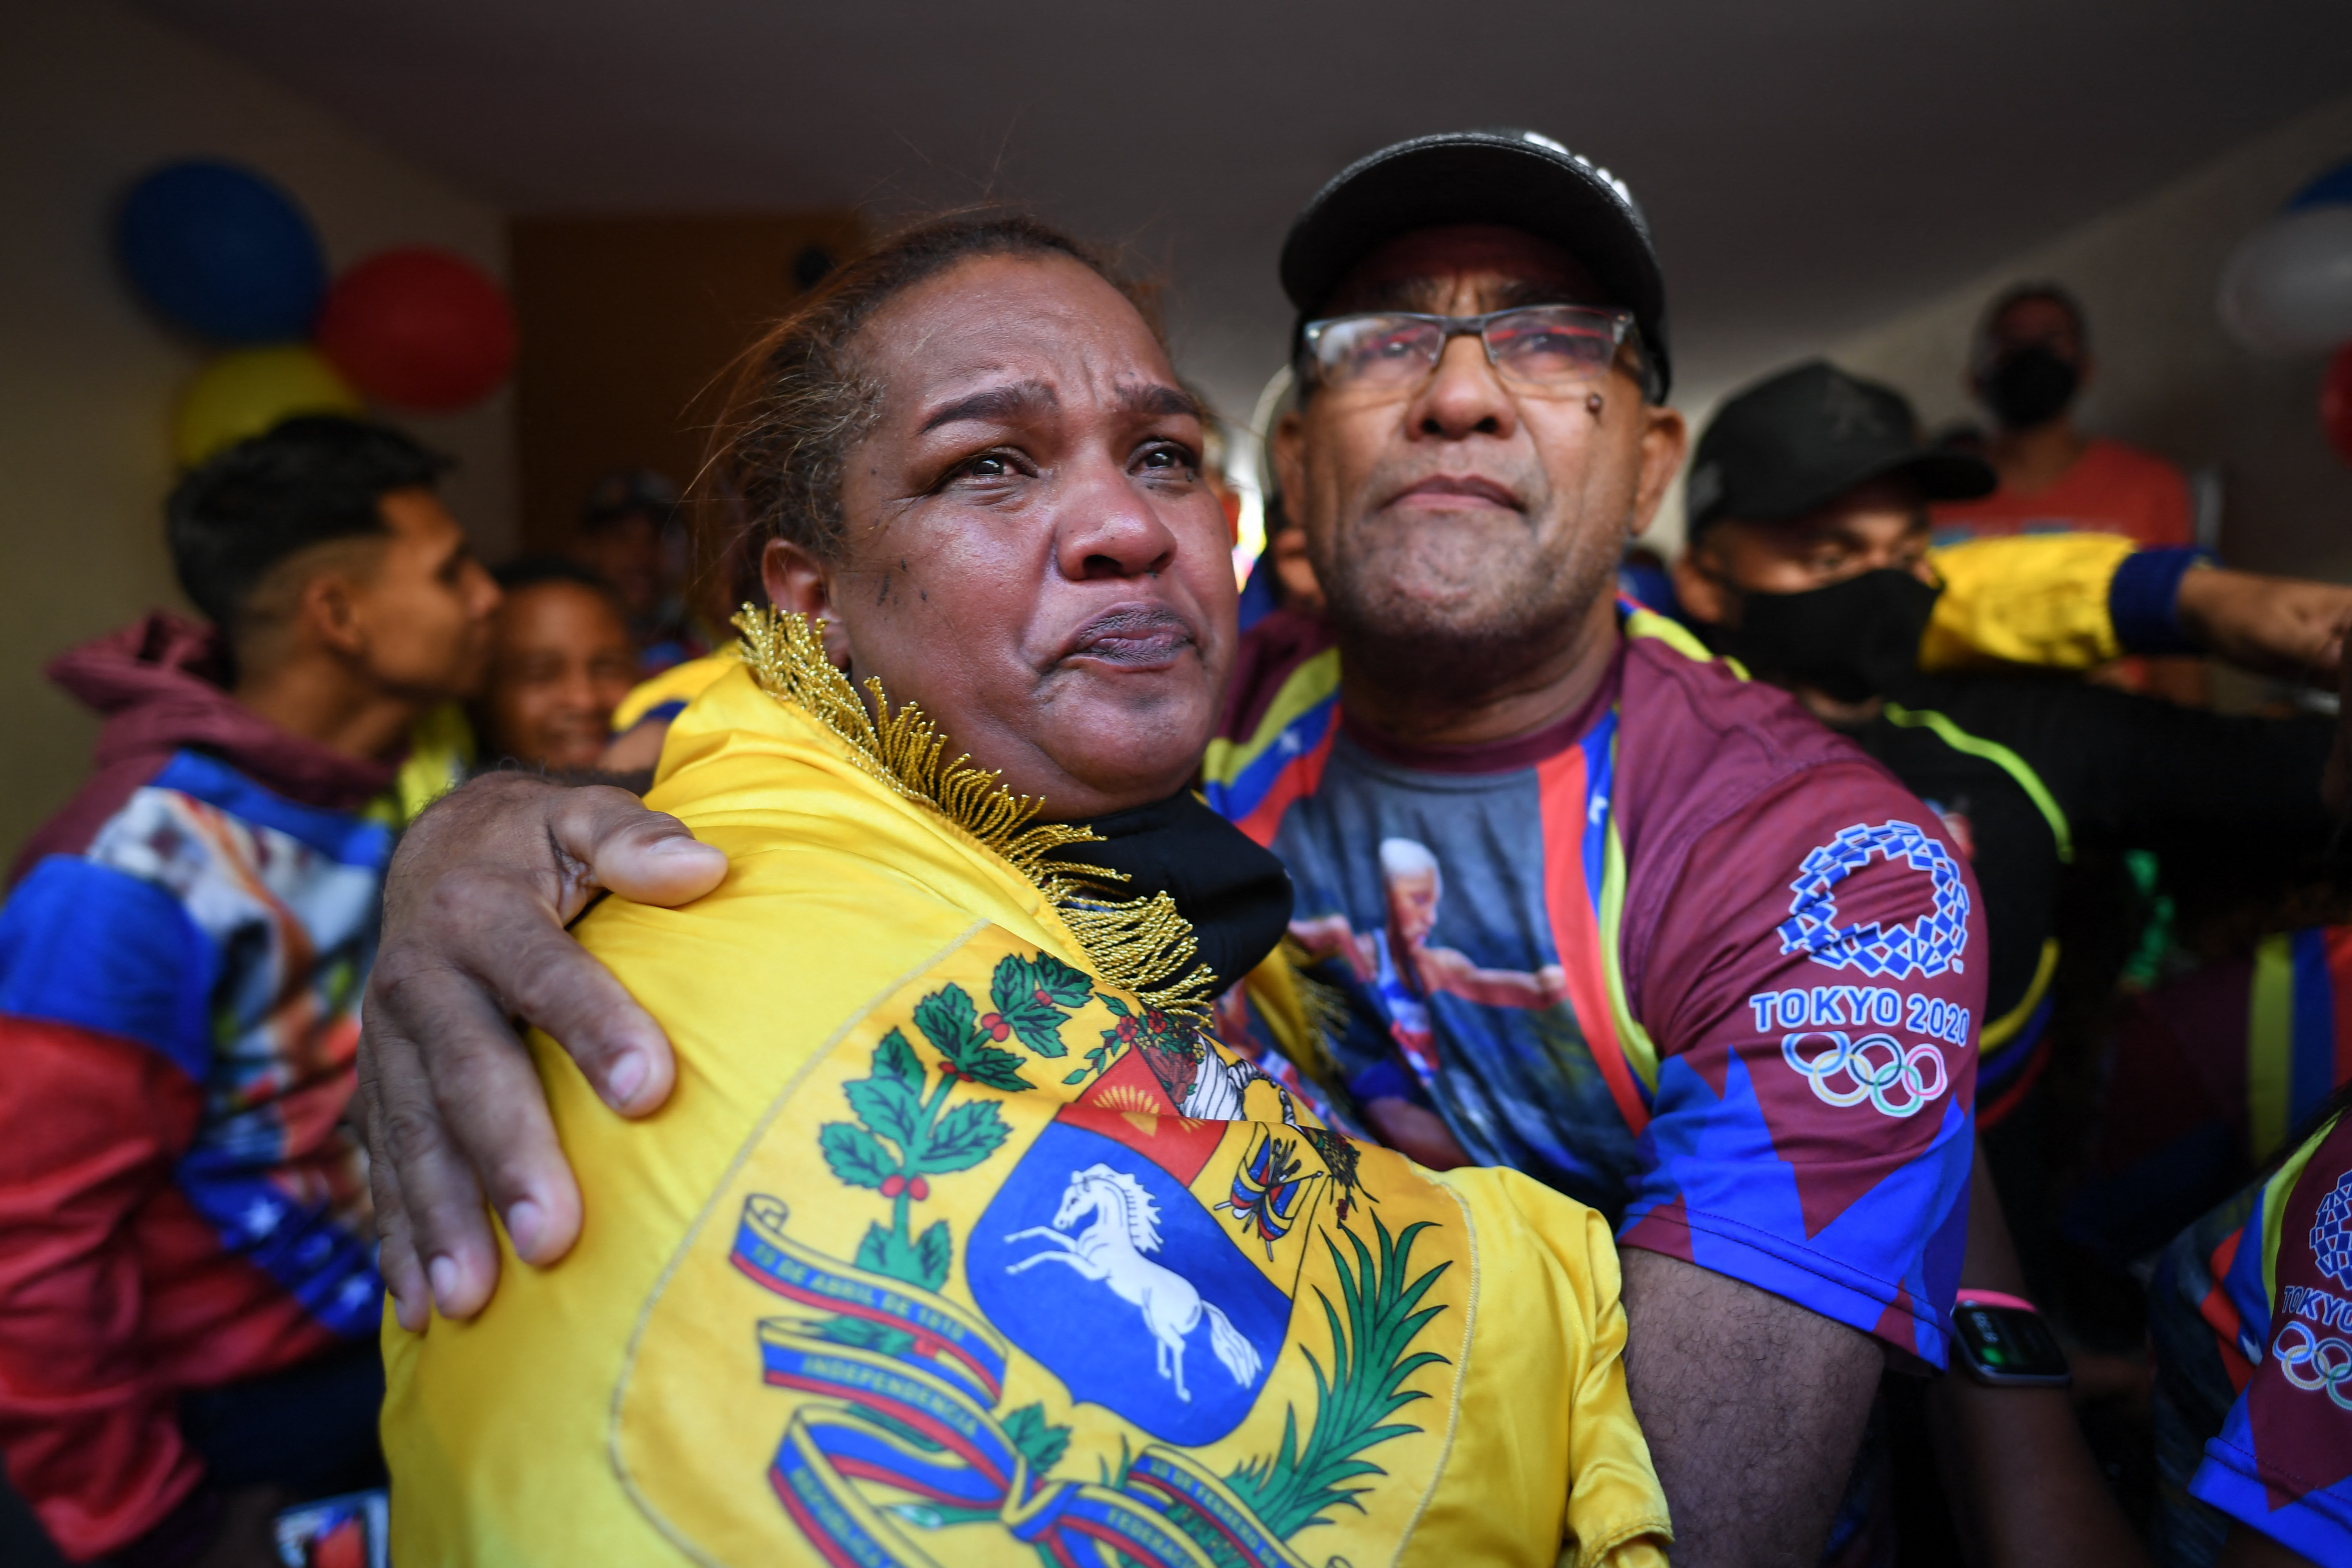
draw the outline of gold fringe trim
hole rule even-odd
[[[1131,994],[1145,1005],[1209,1029],[1214,978],[1198,958],[1192,930],[1166,892],[1121,902],[1101,898],[1102,888],[1129,879],[1122,872],[1054,858],[1055,852],[1075,844],[1103,841],[1090,827],[1034,821],[1045,802],[1010,793],[996,772],[972,766],[967,752],[943,761],[947,738],[914,702],[893,710],[877,679],[866,679],[863,697],[824,655],[821,635],[809,616],[745,605],[733,623],[742,632],[745,661],[764,691],[802,710],[846,743],[857,766],[903,798],[924,806],[999,857],[1037,889],[1078,942],[1097,981]]]
[[[1297,938],[1286,931],[1276,950],[1289,967],[1310,1037],[1308,1048],[1317,1059],[1297,1064],[1303,1071],[1325,1085],[1342,1084],[1344,1078],[1333,1051],[1334,1043],[1344,1037],[1351,1016],[1349,1004],[1341,990],[1309,973],[1314,958]]]

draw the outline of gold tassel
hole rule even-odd
[[[1332,1044],[1345,1037],[1350,1016],[1349,1005],[1342,991],[1309,973],[1315,959],[1297,938],[1286,932],[1276,949],[1283,961],[1288,964],[1307,1028],[1305,1054],[1314,1059],[1296,1063],[1310,1079],[1326,1085],[1341,1084],[1345,1079],[1332,1052]]]
[[[1054,859],[1054,852],[1074,844],[1103,841],[1090,826],[1034,822],[1045,801],[1013,795],[1000,783],[1000,773],[972,765],[967,752],[942,763],[947,739],[914,702],[893,710],[877,679],[864,682],[865,699],[825,656],[820,634],[809,616],[745,605],[733,623],[743,634],[745,660],[764,690],[778,700],[798,706],[847,744],[858,766],[907,800],[927,807],[1001,858],[1034,886],[1076,937],[1097,980],[1132,994],[1144,1005],[1208,1029],[1214,977],[1197,959],[1192,930],[1166,892],[1121,902],[1103,900],[1101,889],[1129,879],[1114,869]]]

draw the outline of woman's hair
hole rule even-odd
[[[800,545],[823,560],[839,560],[846,542],[841,493],[845,458],[880,414],[881,388],[861,364],[856,344],[866,321],[898,295],[966,260],[994,256],[1066,256],[1093,270],[1138,307],[1157,338],[1161,330],[1147,291],[1092,247],[1026,215],[952,215],[904,228],[862,256],[835,269],[742,356],[706,474],[730,493],[738,524],[761,538],[780,538]]]

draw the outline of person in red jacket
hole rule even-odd
[[[445,462],[387,427],[312,416],[239,444],[184,479],[167,509],[179,581],[213,627],[160,614],[55,660],[51,678],[106,718],[89,783],[27,846],[0,918],[0,1436],[8,1479],[68,1558],[145,1563],[276,1562],[269,1515],[278,1500],[364,1485],[381,1471],[373,1437],[382,1374],[373,1343],[383,1300],[362,1154],[344,1118],[392,829],[364,808],[388,789],[412,722],[428,707],[467,694],[482,676],[497,590],[430,487]]]

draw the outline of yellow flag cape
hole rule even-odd
[[[531,1042],[586,1207],[578,1247],[544,1272],[506,1258],[499,1292],[479,1319],[410,1335],[385,1320],[394,1561],[415,1563],[1040,1564],[1660,1563],[1667,1514],[1624,1388],[1618,1265],[1601,1217],[1511,1172],[1430,1173],[1326,1131],[1275,1082],[1207,1036],[1188,928],[1164,898],[1120,904],[1046,857],[1090,833],[1049,824],[942,748],[918,713],[861,703],[795,617],[749,621],[749,658],[709,687],[670,731],[651,805],[675,813],[731,858],[720,889],[678,910],[605,901],[579,934],[668,1029],[680,1066],[672,1100],[634,1124],[605,1111],[560,1049]]]

